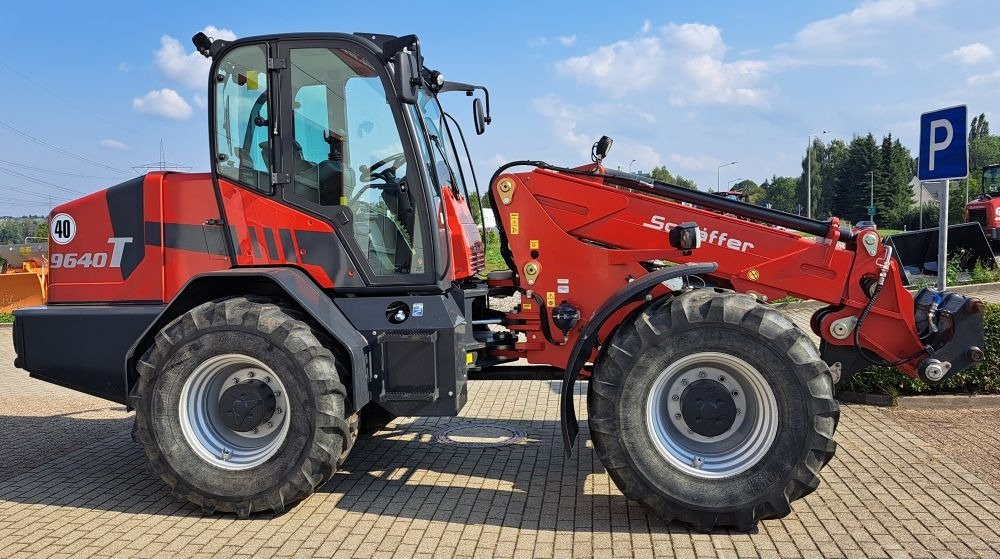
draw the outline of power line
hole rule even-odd
[[[37,167],[27,165],[11,161],[0,159],[0,164],[17,167],[28,170],[53,174],[57,175],[77,178],[96,179],[120,180],[120,177],[110,176],[103,176],[89,175],[67,172],[58,171]]]
[[[41,198],[64,201],[68,201],[70,198],[63,196],[55,195],[51,195],[23,189],[7,185],[0,184],[0,188],[24,194],[36,196]]]
[[[134,135],[143,136],[139,133],[122,127],[63,97],[37,82],[8,64],[0,60],[0,66],[4,66],[12,72],[16,74],[26,81],[30,83],[73,108],[81,112],[90,116],[95,119],[115,128]]]
[[[23,138],[53,150],[67,156],[96,166],[102,168],[122,174],[129,174],[127,171],[98,162],[58,147],[18,129],[0,120],[0,126],[15,133]]]
[[[74,194],[82,195],[86,193],[82,191],[65,187],[60,185],[26,175],[22,173],[0,166],[0,172],[4,172],[21,178],[32,182],[57,189],[63,191]]]

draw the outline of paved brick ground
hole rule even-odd
[[[1000,492],[958,464],[954,455],[931,447],[902,426],[894,415],[871,408],[845,406],[838,437],[840,452],[824,471],[822,488],[797,504],[788,519],[763,522],[755,534],[695,534],[680,526],[663,524],[623,498],[610,481],[590,447],[585,423],[579,440],[586,444],[569,460],[563,458],[557,419],[558,381],[473,381],[470,403],[461,419],[400,419],[388,429],[361,441],[345,466],[321,491],[284,515],[241,521],[229,516],[205,517],[170,496],[162,483],[146,474],[140,449],[129,438],[130,419],[118,406],[35,381],[10,366],[11,351],[6,331],[0,329],[0,557],[262,557],[279,556],[390,557],[629,557],[1000,557]],[[527,433],[527,441],[514,447],[478,449],[446,446],[432,441],[433,434],[446,426],[495,421]]]

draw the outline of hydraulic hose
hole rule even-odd
[[[887,274],[891,264],[892,247],[885,246],[885,257],[875,289],[871,297],[859,317],[854,329],[853,342],[858,353],[864,360],[873,365],[880,366],[888,366],[895,367],[904,364],[913,360],[928,352],[927,348],[924,348],[909,357],[892,362],[888,362],[877,359],[872,359],[862,347],[860,343],[860,335],[862,326],[865,320],[874,306],[884,286]]]

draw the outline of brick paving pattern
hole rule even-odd
[[[795,504],[793,515],[781,520],[762,522],[757,532],[700,534],[652,518],[616,490],[593,452],[584,422],[578,451],[568,460],[563,455],[558,422],[558,381],[472,381],[470,402],[461,418],[398,419],[385,430],[360,441],[343,469],[316,494],[280,517],[265,515],[247,521],[219,515],[206,517],[170,496],[163,483],[146,473],[142,453],[128,435],[132,419],[119,406],[36,381],[10,367],[11,350],[6,331],[0,329],[0,399],[4,425],[0,435],[0,557],[289,557],[293,556],[364,557],[1000,557],[1000,492],[959,464],[954,454],[931,447],[908,430],[899,416],[872,408],[845,405],[837,439],[841,446],[837,456],[824,471],[821,489]],[[457,448],[432,441],[435,431],[462,423],[499,423],[528,434],[523,444],[497,448]]]
[[[957,461],[971,472],[1000,491],[1000,407],[981,408],[913,409],[894,409],[884,411],[901,424],[907,425],[907,429],[933,446],[934,450]]]

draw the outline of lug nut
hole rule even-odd
[[[247,376],[251,378],[254,377],[254,373],[253,371],[249,371],[247,374]]]
[[[698,374],[699,378],[704,378],[706,377],[706,373],[704,371],[700,371]]]
[[[725,376],[721,376],[718,378],[719,382],[723,383],[726,382],[726,378]]]
[[[267,422],[266,426],[269,428],[271,428],[273,427],[273,423],[271,422]]]
[[[271,382],[271,378],[269,377],[265,377],[264,381],[265,383],[269,383]]]
[[[732,396],[737,397],[739,396],[739,392],[735,390],[732,392]]]
[[[280,414],[284,411],[280,408],[276,408],[275,412],[276,414]]]
[[[681,385],[684,386],[686,386],[687,385],[689,381],[686,379],[682,379],[681,381]]]
[[[682,416],[678,413],[679,414],[675,414],[674,417],[676,420],[680,420]]]
[[[679,400],[679,396],[675,394],[670,398],[674,401],[678,401]]]
[[[738,408],[735,411],[736,415],[740,415],[742,414],[742,410]]]

